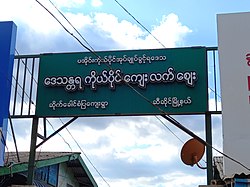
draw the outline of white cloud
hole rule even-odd
[[[15,0],[10,0],[0,7],[0,16],[1,20],[14,20],[18,26],[18,31],[22,28],[23,32],[18,32],[19,35],[17,42],[17,46],[22,46],[22,51],[31,51],[31,53],[56,52],[67,51],[78,51],[82,48],[79,43],[68,34],[52,16],[37,3],[34,1],[29,0],[22,2]],[[78,30],[88,42],[98,50],[123,49],[162,48],[162,46],[150,35],[139,26],[126,20],[120,20],[114,15],[106,13],[94,13],[86,15],[82,13],[77,13],[71,12],[69,8],[67,12],[64,13],[68,19]],[[192,32],[188,27],[183,25],[179,20],[177,15],[173,14],[162,16],[162,19],[159,24],[154,26],[151,33],[167,47],[181,46],[183,44],[184,38],[188,33]],[[80,38],[71,26],[63,18],[48,1],[41,1],[59,20],[69,31],[69,32]],[[63,7],[76,6],[76,4],[83,4],[86,2],[80,0],[76,1],[65,0],[63,1],[55,1],[55,4],[59,4]],[[64,46],[60,44],[64,42]],[[11,9],[14,11],[7,11]]]
[[[177,156],[178,152],[178,148],[174,145],[169,143],[161,138],[161,136],[164,132],[158,126],[148,123],[146,116],[145,121],[137,122],[129,120],[119,121],[110,121],[110,125],[105,129],[101,131],[88,128],[84,128],[85,131],[73,130],[74,135],[79,141],[82,144],[88,145],[88,147],[94,147],[94,149],[89,149],[89,154],[94,155],[103,155],[103,158],[111,156],[115,159],[122,160],[126,160],[130,163],[136,162],[144,159],[149,160],[155,162],[169,161]],[[154,134],[150,134],[146,136],[140,135],[140,131],[147,128],[149,132],[153,130]],[[82,139],[83,134],[86,139]],[[102,141],[101,145],[99,140]],[[162,151],[167,150],[169,151]],[[92,135],[95,134],[95,136]]]
[[[116,158],[121,159],[126,159],[129,163],[133,163],[139,160],[147,160],[150,162],[154,162],[171,161],[174,157],[178,156],[178,149],[177,147],[173,145],[169,145],[168,143],[165,143],[165,145],[140,145],[129,147],[124,147],[120,148],[121,150],[115,154]]]
[[[101,0],[92,0],[91,2],[92,6],[97,7],[104,5],[103,4]]]
[[[209,101],[209,110],[213,111],[217,111],[215,110],[220,111],[222,110],[222,104],[220,98],[219,99],[218,96],[216,101],[215,98],[210,98]]]
[[[196,171],[200,169],[196,167],[186,167],[181,161],[179,154],[181,147],[169,143],[168,139],[172,138],[163,129],[156,125],[157,121],[152,117],[147,117],[121,118],[117,117],[109,121],[109,126],[103,130],[96,130],[89,127],[75,125],[84,121],[84,118],[78,120],[69,126],[70,131],[88,157],[98,170],[103,174],[105,178],[111,186],[117,186],[126,187],[131,186],[142,187],[157,186],[155,187],[167,186],[171,187],[176,186],[181,186],[190,187],[205,183],[205,176],[188,174],[192,170]],[[81,151],[65,129],[60,133],[67,143],[58,135],[57,135],[44,144],[38,151]],[[29,151],[30,134],[19,136],[17,131],[18,147],[20,151]],[[97,181],[99,186],[106,186],[106,185],[93,168],[82,153],[83,158]],[[49,119],[56,129],[61,125],[60,120],[56,119]],[[15,150],[11,136],[8,136],[8,148],[13,151]],[[48,134],[52,133],[51,127],[47,124]],[[27,122],[23,121],[27,124],[31,127],[31,121]],[[39,128],[40,133],[42,133],[42,124]],[[185,172],[186,168],[190,168],[190,171]],[[171,173],[176,170],[183,172]],[[22,122],[15,125],[22,126]],[[103,120],[100,117],[100,125]],[[20,127],[19,132],[24,130]],[[146,133],[142,131],[147,131]]]
[[[163,16],[163,17],[159,25],[154,27],[151,31],[152,35],[142,30],[139,26],[125,20],[119,21],[118,18],[113,15],[104,13],[97,13],[94,18],[96,26],[101,30],[105,32],[106,36],[111,38],[117,42],[124,48],[128,49],[149,48],[160,48],[164,47],[154,38],[156,38],[166,47],[170,47],[181,46],[183,43],[183,39],[188,33],[192,32],[187,26],[183,26],[179,21],[178,16],[174,14],[171,14],[167,16]]]
[[[188,187],[198,186],[200,184],[206,184],[206,178],[203,174],[203,176],[198,176],[185,173],[177,172],[179,173],[175,173],[162,175],[151,177],[142,177],[134,179],[121,179],[117,180],[115,179],[111,179],[109,183],[111,186],[128,187],[134,186],[139,187],[152,187],[150,186],[160,187],[164,186],[171,187],[175,187],[179,186]],[[103,186],[107,186],[104,182],[100,180],[99,183]],[[158,181],[156,186],[156,182],[154,181]]]
[[[90,15],[86,15],[79,13],[75,14],[71,13],[66,13],[65,15],[72,25],[78,30],[84,30],[85,28],[86,27],[91,26],[93,23],[93,21]],[[72,30],[72,33],[73,31],[72,27],[70,30]],[[67,24],[68,26],[68,23]]]
[[[170,47],[183,46],[183,40],[184,38],[187,34],[192,32],[193,31],[186,26],[185,26],[180,22],[178,17],[176,14],[172,13],[171,14],[163,16],[161,21],[159,25],[155,26],[154,27],[151,33],[154,36],[166,47]],[[151,47],[152,48],[157,48],[162,47],[150,34],[146,39],[145,45],[146,44],[148,43]]]
[[[26,0],[28,1],[22,2],[14,0],[11,0],[6,3],[5,4],[0,6],[0,15],[1,21],[8,20],[12,20],[17,24],[18,30],[17,32],[19,32],[19,26],[24,28],[24,32],[28,32],[31,36],[34,32],[39,33],[52,34],[50,33],[58,34],[58,32],[61,28],[57,22],[53,19],[51,15],[37,3],[34,1]],[[46,6],[49,10],[53,9],[51,5],[45,2],[44,6]],[[11,12],[8,10],[12,10]],[[58,15],[57,13],[56,16]]]
[[[129,22],[125,20],[123,20],[119,22],[118,18],[113,15],[104,13],[96,13],[94,17],[95,25],[98,30],[105,33],[103,33],[103,34],[117,42],[123,48],[128,48],[126,49],[132,48],[132,49],[136,48],[140,48],[142,45],[143,40],[141,38],[144,34],[144,32],[136,25]]]
[[[86,3],[86,0],[53,0],[52,2],[59,8],[70,8],[80,6]]]

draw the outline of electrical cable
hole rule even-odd
[[[32,73],[30,69],[27,67],[28,73],[32,76]],[[36,84],[38,84],[37,80],[33,77],[32,77],[33,79]],[[17,55],[21,55],[20,54],[17,50],[16,48],[15,51],[17,54]],[[24,66],[25,64],[25,63],[23,59],[21,59],[21,61],[23,64]]]
[[[12,74],[12,77],[16,82],[18,86],[22,89],[28,99],[30,99],[30,96],[28,94],[20,84],[21,83],[18,83],[16,79]],[[63,137],[60,133],[58,133],[59,135],[65,143],[65,145],[66,143],[72,152],[72,147],[70,145]],[[49,120],[46,118],[46,120],[54,131],[55,131],[55,129]],[[21,97],[22,97],[21,94],[17,92],[17,94]],[[35,103],[31,100],[31,101],[34,105],[36,107]],[[15,49],[17,53],[18,54],[19,54],[17,49]],[[26,102],[24,103],[28,105],[29,104],[25,101],[23,102]],[[37,80],[35,83],[36,84],[38,84]],[[24,63],[22,59],[21,62],[22,62]],[[13,83],[12,86],[14,87]],[[34,78],[33,78],[34,80],[36,79]]]
[[[137,22],[141,27],[145,30],[159,43],[164,47],[166,48],[152,33],[142,24],[125,8],[122,4],[117,1],[119,0],[114,0],[123,10]],[[211,88],[209,88],[210,90],[214,92],[217,96],[221,98],[218,94],[219,93],[217,93]]]
[[[91,161],[87,155],[83,150],[72,134],[66,126],[66,129],[69,134],[76,144],[81,151],[84,155],[88,161],[94,169],[102,179],[108,186],[110,186],[109,184],[98,170],[94,165],[92,161]],[[65,124],[60,117],[59,119],[63,125]]]
[[[60,14],[70,25],[82,39],[83,41],[84,39],[84,41],[92,50],[93,52],[94,50],[90,44],[88,42],[82,35],[74,26],[67,18],[55,5],[51,0],[48,1],[53,5],[53,6]]]
[[[81,39],[79,39],[65,27],[56,16],[43,5],[40,1],[36,0],[35,1],[42,7],[56,20],[68,34],[69,34],[76,40],[82,45],[80,46],[83,46],[86,50],[91,51],[91,49],[85,45],[79,40]]]
[[[16,82],[18,86],[22,89],[24,94],[25,94],[28,99],[29,97],[29,96],[27,92],[26,92],[24,88],[23,89],[21,84],[20,86],[20,84],[14,76],[11,77],[16,81]],[[19,95],[22,99],[22,96],[19,92]],[[33,100],[32,102],[34,103]],[[27,103],[26,102],[26,104],[27,104]]]
[[[94,169],[102,179],[108,186],[110,186],[108,182],[107,182],[103,176],[94,165],[87,155],[83,150],[79,144],[73,136],[67,127],[66,128],[67,132],[69,133],[71,137],[74,141],[78,147],[84,155],[88,161]]]
[[[250,171],[250,168],[249,168],[243,164],[239,161],[217,149],[210,144],[206,142],[206,141],[201,138],[185,127],[172,117],[168,115],[162,115],[162,117],[163,117],[176,126],[188,134],[192,137],[196,139],[200,142],[209,147],[213,149],[222,155],[226,157],[232,161],[238,164],[247,170]]]
[[[72,153],[73,151],[73,150],[69,143],[66,141],[60,133],[58,133],[60,137],[61,137],[65,144],[67,144],[71,151]],[[46,120],[54,131],[55,131],[55,129],[49,120],[46,118]],[[41,147],[39,152],[38,153],[38,158],[37,156],[38,160],[41,152],[42,147]],[[22,89],[23,89],[21,85],[18,83],[18,86]],[[24,91],[27,97],[29,98],[29,95]],[[22,96],[20,95],[22,94],[18,93],[20,97]],[[15,80],[16,80],[14,76],[12,76]],[[15,51],[19,54],[17,50]],[[34,83],[39,84],[37,82]],[[12,86],[14,86],[13,83]],[[23,60],[22,61],[24,64]],[[84,154],[86,155],[85,152]]]
[[[53,3],[50,1],[53,5],[59,12],[68,22],[77,32],[81,37],[90,47],[90,48],[85,45],[72,33],[70,33],[70,31],[58,20],[60,19],[57,19],[55,15],[50,12],[46,7],[37,0],[34,0],[44,8],[56,21],[63,27],[65,31],[75,38],[84,48],[93,53],[99,58],[99,57],[94,51],[90,50],[93,49],[90,45],[82,36],[68,20],[62,13],[59,9],[55,7]],[[71,136],[83,153],[88,160],[89,162],[96,171],[98,174],[107,185],[110,186],[108,183],[97,169],[90,160],[87,156],[83,151],[79,145],[73,137],[71,133],[70,134]],[[69,132],[67,128],[66,128],[68,132]]]
[[[211,88],[209,86],[209,89],[221,99],[221,96],[217,93]]]
[[[106,183],[109,185],[103,177],[99,172],[94,166],[92,162],[89,159],[85,153],[83,151],[83,153],[88,160],[96,170]],[[72,153],[73,151],[73,150],[69,143],[66,141],[60,133],[58,133],[59,135],[63,140],[65,144],[67,144],[71,151]],[[49,120],[46,117],[46,120],[54,131],[56,131],[55,129]],[[37,160],[39,160],[40,155],[42,150],[42,146],[41,146],[39,151],[38,152]],[[22,89],[23,89],[21,85],[18,82],[18,86]],[[75,142],[77,141],[73,138],[72,134],[70,134],[71,136],[74,140]],[[29,95],[24,91],[25,92],[27,97],[29,98]],[[24,61],[22,60],[21,60],[23,63],[25,65]],[[22,96],[20,95],[22,94],[18,93],[20,97]],[[17,50],[15,51],[19,54]],[[16,80],[14,76],[12,77]],[[29,70],[30,74],[32,73]],[[35,162],[35,166],[36,168],[36,164]],[[38,84],[37,82],[34,83]],[[13,83],[12,86],[14,86]],[[78,146],[80,145],[78,144],[77,144]],[[61,122],[63,123],[62,120]],[[68,132],[70,133],[69,130]],[[26,68],[28,68],[27,66]]]
[[[154,117],[169,131],[182,143],[184,144],[185,142],[178,137],[165,123],[157,116]]]
[[[58,133],[61,138],[62,138],[65,143],[66,144],[67,144],[71,151],[72,153],[73,151],[73,150],[69,143],[66,141],[60,133]],[[53,132],[57,131],[55,129],[49,120],[46,118],[46,121],[50,124],[51,128],[55,131]]]
[[[185,144],[185,142],[174,133],[158,116],[155,116],[155,117],[164,127],[178,139],[181,143]],[[208,163],[203,159],[201,160],[205,163]]]
[[[5,164],[8,163],[9,156],[9,152],[6,140],[5,139],[2,131],[0,128],[1,134],[1,141],[6,148],[7,152],[7,158]],[[16,150],[17,151],[18,151],[17,148],[16,139],[15,141],[15,136],[13,128],[11,119],[10,114],[9,112],[8,116],[10,117],[8,117],[10,121],[11,125],[11,129],[13,134],[11,135],[9,131],[8,130],[7,128],[7,133],[9,133],[12,137],[13,138]],[[6,79],[10,84],[11,86],[15,88],[15,87],[12,82],[7,76]],[[17,90],[17,94],[21,97],[22,97],[20,93]],[[18,152],[17,153],[17,160],[20,161],[19,159]],[[12,78],[16,81],[15,77],[12,74]],[[19,84],[16,85],[20,86],[21,90],[22,88],[23,87]],[[28,95],[23,88],[24,93],[28,96]]]
[[[163,48],[167,48],[166,47],[164,44],[160,42],[161,41],[157,39],[148,29],[135,18],[127,9],[116,0],[114,0],[125,12],[135,20],[138,24],[152,36]]]
[[[152,33],[142,24],[125,8],[122,4],[117,1],[119,0],[114,0],[123,10],[137,22],[142,28],[146,31],[160,44],[165,48],[166,48]],[[212,88],[208,88],[211,90],[219,97],[221,98]]]
[[[213,146],[209,144],[198,136],[193,133],[193,132],[186,128],[173,118],[170,116],[163,110],[158,106],[154,105],[150,100],[143,95],[131,85],[125,82],[127,86],[128,86],[146,101],[152,105],[156,108],[162,113],[162,117],[163,117],[168,120],[173,124],[178,126],[179,128],[183,130],[183,129],[188,130],[184,132],[189,132],[189,135],[196,138],[197,140],[206,145],[209,146],[221,154],[226,157],[250,171],[250,169],[240,162],[238,161],[226,154],[213,147]],[[37,0],[34,0],[38,3],[53,17],[54,17],[61,26],[73,37],[86,49],[94,54],[98,56],[94,51],[92,51],[79,40],[74,34],[69,32],[68,30],[48,9]],[[115,0],[117,3],[119,2]],[[109,66],[108,64],[105,65]]]
[[[18,163],[19,161],[20,163],[20,159],[18,151],[16,139],[13,125],[12,120],[11,116],[10,118],[10,112],[9,114],[9,121],[12,133],[13,136],[12,137],[14,142],[16,153]]]

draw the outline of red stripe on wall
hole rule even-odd
[[[248,91],[250,91],[250,76],[248,76]]]

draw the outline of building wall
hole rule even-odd
[[[70,168],[67,167],[66,163],[61,163],[59,166],[59,171],[58,182],[58,186],[63,187],[68,187],[70,186],[75,187],[79,187],[79,184],[75,178],[73,174],[73,173]]]
[[[53,165],[40,168],[36,169],[34,173],[34,179],[40,181],[42,181],[52,186],[56,187],[58,182],[58,176],[59,164],[55,164],[57,165]]]
[[[250,26],[249,22],[250,16],[250,12],[244,13],[219,14],[217,17],[218,23],[218,39],[221,85],[222,109],[223,140],[223,152],[236,160],[246,166],[250,166],[250,158],[249,160],[250,153],[249,149],[250,135],[249,137],[250,127],[249,123],[250,119],[250,44]],[[234,161],[225,157],[223,165],[224,169],[224,176],[230,178],[236,174],[245,173],[243,174],[249,175],[250,171]]]

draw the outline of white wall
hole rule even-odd
[[[223,135],[223,152],[229,155],[249,168],[250,166],[250,151],[249,147],[250,141],[250,91],[248,87],[248,76],[250,76],[250,67],[247,63],[246,54],[250,52],[250,12],[247,13],[221,14],[217,16],[218,28],[218,38],[219,56],[222,96],[222,113]],[[229,177],[237,173],[241,173],[250,174],[249,170],[244,169],[243,167],[230,160],[225,157],[224,164],[224,173]]]

